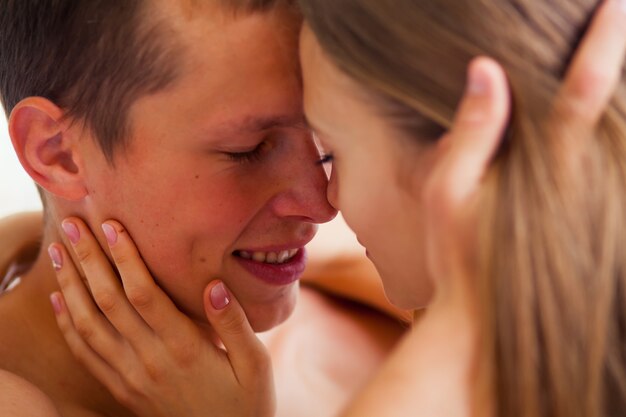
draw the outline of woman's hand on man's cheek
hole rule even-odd
[[[217,415],[243,415],[274,416],[275,401],[270,358],[264,346],[253,332],[241,307],[222,282],[213,280],[204,291],[205,315],[224,347],[216,345],[207,333],[181,312],[155,282],[127,231],[119,222],[109,221],[102,225],[115,265],[111,264],[89,228],[79,218],[68,218],[61,223],[85,276],[84,281],[64,246],[57,243],[50,245],[49,251],[62,293],[52,293],[51,299],[59,327],[75,357],[106,387],[118,401],[140,416],[203,416],[210,410]]]

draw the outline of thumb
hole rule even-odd
[[[511,102],[507,79],[503,69],[499,64],[487,57],[478,57],[471,62],[468,71],[468,83],[466,92],[460,103],[453,125],[446,138],[448,142],[448,150],[445,160],[438,173],[439,178],[447,187],[443,189],[449,193],[449,198],[456,204],[463,202],[477,187],[492,158],[501,142],[509,120]]]
[[[509,120],[511,102],[506,75],[502,67],[490,58],[480,57],[472,61],[468,70],[468,86],[461,101],[451,129],[442,140],[444,145],[441,157],[433,169],[423,189],[423,200],[427,239],[427,255],[430,269],[434,277],[445,277],[451,274],[450,270],[455,264],[449,261],[451,254],[455,253],[460,241],[459,222],[468,209],[468,204],[480,185],[482,178],[501,142]]]
[[[239,380],[252,372],[258,371],[260,367],[265,368],[269,363],[269,358],[264,345],[259,340],[253,330],[241,306],[222,281],[213,281],[206,288],[204,292],[204,305],[206,317],[225,347],[232,366]]]

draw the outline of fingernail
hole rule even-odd
[[[486,73],[480,69],[476,68],[476,65],[470,65],[468,72],[468,93],[475,95],[485,95],[488,93],[490,81]]]
[[[72,244],[77,244],[80,239],[80,234],[79,230],[75,224],[70,222],[63,222],[62,225],[63,230],[70,240]]]
[[[117,232],[114,227],[110,225],[105,223],[106,224],[102,224],[102,229],[109,245],[114,245],[117,241],[118,236]]]
[[[61,313],[61,303],[60,298],[58,293],[53,293],[50,295],[50,299],[53,309],[54,313],[57,315]]]
[[[221,310],[225,308],[230,302],[230,297],[228,292],[226,288],[223,283],[219,283],[213,287],[210,294],[211,302],[213,306],[216,310]]]
[[[62,268],[63,262],[61,253],[58,248],[53,245],[49,245],[48,252],[50,257],[52,261],[53,268],[57,271],[58,271]]]

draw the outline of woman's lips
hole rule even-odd
[[[298,280],[304,271],[307,257],[306,250],[303,246],[293,257],[284,263],[279,264],[275,263],[258,262],[253,259],[246,259],[235,254],[233,255],[238,262],[253,276],[271,285],[282,286],[288,285]]]

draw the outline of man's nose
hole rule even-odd
[[[322,166],[316,163],[318,155],[314,149],[310,154],[310,157],[303,160],[294,160],[287,164],[282,171],[281,179],[282,185],[280,192],[276,194],[272,202],[273,211],[280,217],[289,217],[298,218],[313,223],[323,223],[328,222],[336,216],[337,210],[328,202],[327,195],[328,179]]]

